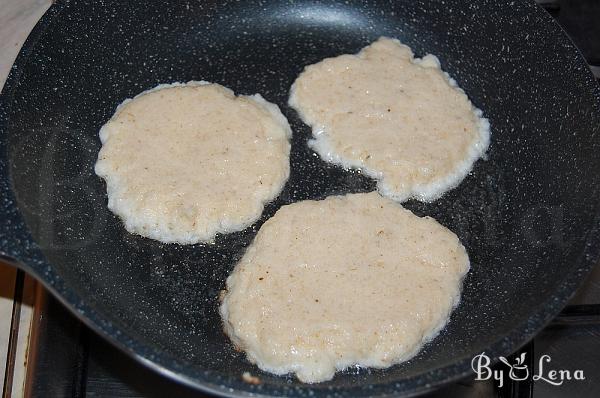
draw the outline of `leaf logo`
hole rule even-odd
[[[500,356],[499,359],[500,361],[510,368],[509,376],[512,380],[519,381],[526,380],[529,376],[529,370],[527,365],[525,364],[526,354],[524,351],[520,356],[515,359],[515,364],[510,364],[508,360],[504,357]]]

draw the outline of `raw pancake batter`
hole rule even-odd
[[[332,196],[322,201],[304,201],[285,206],[263,225],[252,244],[227,280],[227,291],[224,295],[220,309],[226,331],[236,346],[246,352],[248,359],[266,371],[281,375],[293,371],[302,382],[313,383],[331,379],[336,371],[354,365],[383,368],[409,359],[442,329],[459,300],[462,280],[469,268],[468,256],[456,235],[429,217],[419,218],[398,204],[375,193]]]
[[[290,127],[277,106],[266,101],[260,95],[236,97],[232,91],[220,85],[203,82],[192,82],[185,84],[161,85],[121,104],[112,118],[101,128],[100,135],[102,145],[95,168],[97,174],[106,180],[108,196],[108,207],[122,219],[128,231],[161,241],[188,244],[212,240],[216,234],[242,230],[260,217],[265,203],[273,199],[279,194],[289,175]]]
[[[474,108],[465,94],[441,69],[438,59],[431,54],[416,60],[410,48],[396,40],[382,37],[356,55],[343,55],[308,66],[292,86],[289,104],[297,110],[304,122],[311,126],[314,138],[310,144],[324,160],[351,168],[359,168],[378,181],[378,189],[384,195],[398,201],[403,201],[412,197],[425,201],[433,200],[460,183],[470,170],[473,164],[486,150],[489,140],[489,124],[478,109]]]

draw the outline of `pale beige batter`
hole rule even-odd
[[[459,301],[462,280],[469,268],[468,256],[456,235],[429,217],[419,218],[398,204],[375,193],[331,197],[320,201],[304,201],[285,206],[263,225],[252,244],[227,280],[227,288],[220,309],[226,331],[236,346],[245,351],[249,360],[264,370],[277,374],[295,373],[301,381],[310,383],[330,380],[336,371],[354,365],[383,368],[409,359],[444,327],[452,310]]]
[[[412,197],[425,201],[433,200],[460,183],[470,170],[473,164],[486,151],[489,140],[489,124],[478,109],[474,108],[465,94],[442,70],[436,56],[428,55],[421,59],[414,58],[411,49],[396,40],[383,37],[355,55],[343,55],[308,66],[292,86],[289,104],[297,110],[305,123],[312,127],[314,138],[310,143],[323,159],[350,168],[358,168],[378,180],[378,189],[384,195],[398,201],[403,201]]]
[[[161,241],[188,244],[212,240],[216,234],[240,230],[250,225],[260,217],[265,203],[277,197],[289,175],[290,127],[276,105],[266,102],[260,95],[236,97],[231,90],[219,85],[202,82],[191,82],[186,84],[161,85],[124,102],[100,131],[102,145],[95,168],[97,174],[106,180],[108,196],[108,207],[122,219],[128,231]]]

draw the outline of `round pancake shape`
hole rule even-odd
[[[244,229],[259,219],[265,205],[280,193],[289,176],[289,160],[291,128],[277,106],[266,101],[259,95],[237,96],[230,90],[220,85],[204,82],[189,82],[160,85],[120,104],[114,115],[100,130],[101,148],[95,168],[96,174],[106,181],[109,209],[121,218],[127,231],[166,243],[192,244],[212,241],[217,233],[227,233]]]
[[[423,201],[433,201],[461,182],[471,169],[474,162],[484,154],[489,144],[490,134],[489,124],[480,111],[472,105],[467,96],[441,68],[438,59],[432,55],[416,59],[410,48],[393,39],[383,37],[354,55],[340,55],[306,67],[293,84],[288,104],[296,109],[304,122],[312,127],[313,139],[308,143],[324,160],[349,168],[356,168],[378,180],[378,189],[381,194],[400,202],[413,198]]]
[[[429,217],[419,218],[396,202],[373,193],[329,197],[319,201],[304,201],[284,206],[261,227],[254,241],[227,280],[220,308],[225,330],[235,346],[246,353],[248,360],[263,370],[279,375],[295,373],[300,381],[308,383],[322,382],[333,378],[336,371],[352,366],[384,368],[410,359],[445,326],[453,309],[459,302],[463,278],[469,269],[468,255],[456,235]]]

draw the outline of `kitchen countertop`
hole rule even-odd
[[[52,2],[51,0],[0,0],[0,87],[3,86],[10,69],[23,43],[34,26],[48,8]]]

